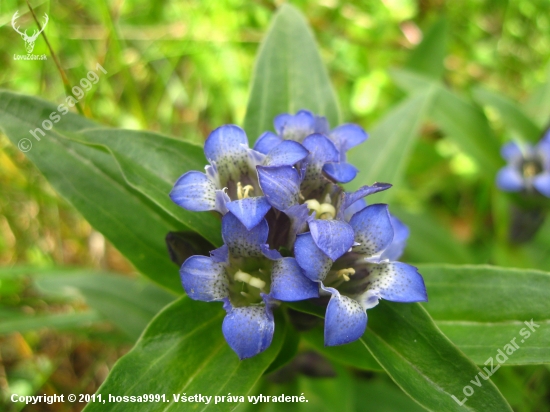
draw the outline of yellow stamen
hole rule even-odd
[[[324,203],[322,204],[321,204],[318,211],[319,213],[319,217],[320,219],[331,220],[335,217],[336,213],[335,207],[328,203]]]
[[[347,268],[337,271],[337,273],[338,277],[342,277],[345,281],[349,281],[351,276],[355,274],[355,270],[352,268]]]
[[[247,273],[240,270],[239,270],[235,273],[234,278],[236,281],[240,281],[245,283],[249,283],[249,282],[252,277],[251,275]]]
[[[241,182],[237,182],[237,196],[239,200],[244,199],[249,197],[249,192],[254,191],[254,187],[251,185],[247,185],[243,187]]]
[[[262,289],[266,286],[266,282],[258,278],[254,277],[247,273],[240,270],[238,270],[234,275],[235,282],[236,281],[240,281],[258,289]],[[244,292],[241,292],[245,297]]]

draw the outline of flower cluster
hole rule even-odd
[[[331,130],[326,119],[301,109],[297,114],[283,114],[276,117],[274,123],[276,133],[266,131],[257,141],[253,149],[249,148],[245,132],[237,126],[225,125],[213,131],[205,143],[204,151],[209,163],[204,172],[190,171],[179,178],[170,194],[174,202],[191,211],[217,211],[222,217],[222,235],[224,245],[205,256],[192,256],[183,263],[180,272],[183,287],[192,299],[207,301],[222,301],[227,312],[222,328],[226,341],[241,359],[252,357],[270,346],[274,330],[273,309],[280,303],[330,296],[325,318],[325,344],[329,346],[344,344],[356,340],[364,333],[367,322],[366,310],[375,306],[380,299],[401,302],[427,301],[423,279],[414,267],[397,261],[403,250],[409,229],[389,213],[387,205],[377,204],[367,205],[364,198],[369,195],[390,188],[389,184],[378,183],[362,187],[354,192],[347,192],[338,184],[348,182],[355,178],[358,169],[346,162],[346,151],[368,139],[366,134],[358,125],[346,124]]]
[[[539,193],[550,198],[550,134],[546,134],[540,142],[534,146],[529,144],[520,144],[513,142],[506,144],[501,151],[502,156],[509,164],[500,170],[497,176],[497,185],[501,190],[509,192]]]

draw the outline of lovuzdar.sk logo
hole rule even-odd
[[[47,58],[45,54],[41,55],[36,55],[32,53],[34,49],[35,43],[38,37],[44,30],[48,24],[49,18],[47,14],[43,15],[45,20],[43,25],[41,29],[39,30],[34,29],[32,35],[28,35],[27,32],[28,29],[22,32],[19,26],[16,25],[16,21],[19,17],[19,13],[20,12],[16,11],[12,18],[12,21],[11,21],[13,29],[22,37],[25,43],[25,47],[27,51],[27,55],[18,55],[14,54],[14,60],[46,60]]]

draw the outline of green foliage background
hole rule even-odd
[[[490,264],[550,271],[550,225],[544,226],[530,246],[512,246],[507,242],[508,197],[496,191],[493,184],[495,171],[503,164],[498,155],[499,144],[514,138],[535,141],[550,119],[549,77],[550,21],[545,1],[493,1],[391,0],[371,2],[290,1],[307,17],[339,101],[342,121],[360,123],[373,137],[365,144],[384,151],[376,136],[390,135],[399,119],[420,136],[402,149],[401,170],[357,151],[351,157],[363,170],[364,184],[387,179],[396,185],[388,193],[392,211],[410,225],[412,233],[404,260],[414,263]],[[213,128],[226,123],[244,124],[256,53],[278,4],[267,1],[106,2],[31,2],[39,17],[46,13],[51,17],[46,32],[72,87],[99,63],[107,70],[81,103],[84,114],[97,122],[114,127],[155,131],[199,145]],[[131,320],[116,318],[117,309],[105,310],[106,302],[123,298],[109,295],[113,288],[96,291],[83,274],[60,280],[44,275],[44,267],[73,266],[125,274],[129,285],[114,287],[140,293],[150,285],[137,276],[133,267],[65,201],[56,194],[35,167],[5,136],[0,136],[0,264],[5,268],[0,274],[0,360],[0,389],[4,397],[11,391],[30,393],[94,393],[121,352],[126,352],[152,316],[174,296],[156,287],[151,305],[140,309]],[[46,62],[13,60],[13,54],[24,54],[24,43],[11,27],[12,14],[19,9],[21,27],[35,27],[24,3],[6,0],[0,4],[0,88],[40,97],[57,105],[65,100],[64,86],[43,39],[37,39],[34,54],[48,54]],[[516,411],[548,411],[550,371],[544,366],[523,366],[503,369],[492,378]],[[368,372],[370,380],[353,380],[349,392],[387,393],[377,404],[395,400],[388,410],[419,407],[400,394],[384,373]],[[487,90],[506,96],[529,119],[515,127]],[[298,386],[311,393],[328,393],[319,403],[327,408],[342,395],[328,391],[321,381],[299,377]],[[449,338],[453,332],[452,319],[429,312]],[[77,297],[51,293],[68,284],[81,292]],[[369,410],[351,394],[349,410]],[[338,371],[343,387],[355,372],[343,369]],[[269,387],[257,391],[279,393],[285,389]],[[142,289],[134,291],[136,277]],[[490,135],[487,145],[478,143]],[[503,339],[512,334],[503,329]],[[427,40],[418,47],[422,35]],[[52,326],[47,331],[37,325]]]

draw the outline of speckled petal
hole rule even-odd
[[[399,259],[403,253],[408,238],[410,233],[408,227],[396,217],[390,214],[390,218],[393,229],[394,234],[393,239],[391,243],[384,251],[381,256],[381,260],[387,260],[394,261]]]
[[[550,197],[550,173],[546,172],[538,175],[533,178],[533,185],[535,189],[543,195],[547,197]]]
[[[274,263],[272,269],[271,287],[270,294],[272,298],[284,301],[298,301],[306,299],[319,297],[318,288],[318,284],[307,278],[294,258],[287,257],[279,260]]]
[[[192,256],[185,261],[180,270],[180,276],[182,284],[187,294],[194,300],[209,301],[221,300],[229,295],[229,291],[227,278],[225,272],[225,264],[216,262],[212,258],[196,255],[198,256]]]
[[[346,296],[342,296],[338,291],[332,288],[323,288],[333,294],[326,309],[325,321],[324,342],[326,346],[333,346],[345,344],[352,342],[360,338],[365,333],[367,322],[367,315],[364,309],[357,301]]]
[[[342,162],[340,163],[326,163],[323,167],[323,172],[333,180],[337,182],[343,183],[347,183],[354,179],[357,175],[358,169],[349,163]]]
[[[497,175],[496,181],[497,185],[501,190],[505,191],[514,192],[521,191],[525,186],[524,180],[520,174],[519,171],[512,167],[508,166],[500,169]]]
[[[355,124],[345,124],[337,127],[331,131],[329,135],[331,139],[336,145],[341,154],[341,160],[345,162],[345,153],[350,149],[362,143],[367,140],[368,136],[366,132],[359,126]]]
[[[212,181],[203,173],[196,171],[190,171],[181,176],[176,182],[170,194],[170,198],[178,205],[190,211],[207,211],[216,209],[216,188]]]
[[[237,354],[241,360],[252,357],[262,352],[268,348],[272,341],[275,326],[271,308],[268,303],[264,306],[233,307],[227,299],[223,307],[227,313],[222,325],[222,331],[226,340],[229,345]]]
[[[303,270],[305,275],[312,281],[323,281],[326,277],[332,267],[333,261],[319,249],[313,240],[311,233],[307,232],[297,236],[294,248],[294,253],[298,264]]]
[[[290,140],[281,143],[273,148],[267,155],[263,163],[266,166],[276,166],[293,165],[307,157],[309,153],[300,143]]]
[[[336,260],[350,249],[354,243],[354,233],[352,228],[348,223],[336,220],[325,220],[317,219],[309,222],[309,226],[314,242],[328,257],[334,261]]]
[[[275,147],[279,144],[284,141],[281,137],[276,134],[272,132],[265,132],[259,137],[253,148],[256,152],[257,151],[266,155]]]
[[[306,110],[301,110],[296,113],[296,115],[284,114],[277,116],[274,120],[275,129],[279,135],[283,137],[286,140],[292,140],[300,142],[307,136],[315,131],[316,122],[313,114]]]
[[[262,251],[261,246],[266,243],[268,235],[268,225],[266,220],[264,219],[255,227],[249,230],[229,211],[222,219],[222,237],[229,250],[230,255],[237,257],[243,257],[262,256]]]
[[[356,213],[351,219],[349,223],[353,229],[355,236],[355,242],[360,244],[353,248],[354,252],[360,253],[367,256],[372,256],[381,252],[391,245],[394,235],[387,204],[374,204],[367,207]]]
[[[427,295],[425,285],[422,277],[414,266],[399,262],[386,262],[388,263],[368,264],[369,275],[368,278],[367,291],[371,291],[370,295],[374,294],[386,300],[397,302],[422,302],[427,301]]]
[[[221,184],[225,185],[229,178],[237,181],[243,173],[247,173],[249,166],[248,140],[244,131],[236,125],[225,125],[214,130],[209,136],[204,145],[204,151],[207,159],[215,165]]]
[[[254,197],[237,200],[226,203],[226,206],[229,211],[238,218],[241,223],[249,230],[258,225],[264,217],[271,207],[266,197],[262,196]]]
[[[294,167],[290,166],[269,167],[261,166],[257,167],[259,181],[261,188],[270,204],[277,209],[283,211],[294,205],[298,204],[299,200],[300,186],[301,180],[297,171]]]

